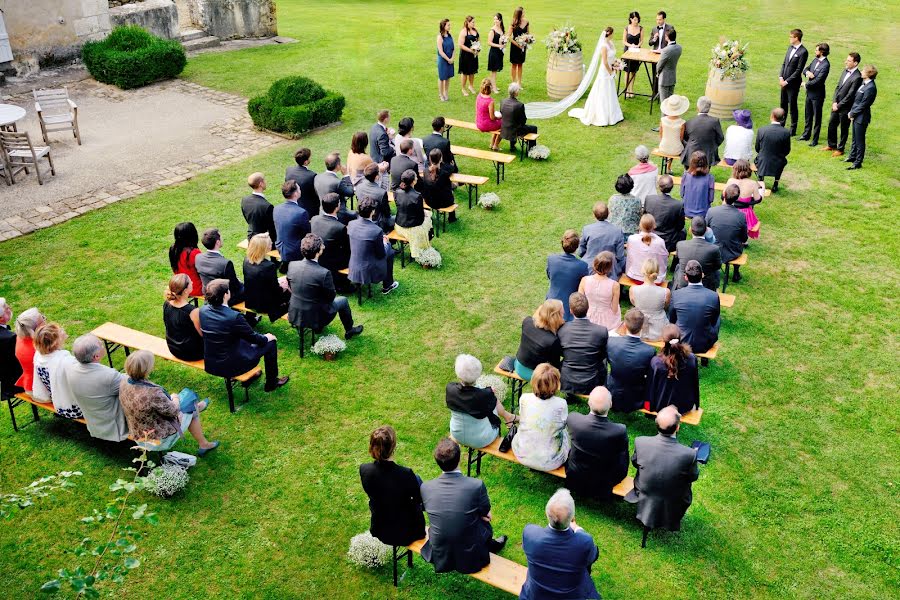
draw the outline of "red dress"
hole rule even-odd
[[[490,114],[489,109],[493,99],[490,97],[479,94],[476,100],[476,125],[480,131],[486,132],[499,131],[501,128],[501,119],[494,119],[494,115]]]
[[[201,253],[200,249],[194,248],[184,250],[179,258],[177,274],[183,273],[189,276],[192,284],[192,291],[190,295],[196,297],[203,297],[203,291],[202,282],[195,266],[195,257]]]
[[[34,365],[33,363],[35,351],[33,340],[32,338],[17,337],[15,348],[15,355],[22,367],[22,374],[16,382],[15,385],[31,393],[33,388]]]

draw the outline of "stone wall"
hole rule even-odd
[[[277,35],[277,25],[275,4],[274,0],[189,0],[193,20],[210,35],[225,39],[253,37],[268,37]]]
[[[113,27],[123,25],[139,25],[151,33],[160,37],[168,39],[178,39],[180,30],[178,13],[174,0],[145,0],[138,3],[128,3],[109,9],[110,17]]]

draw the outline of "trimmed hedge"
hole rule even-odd
[[[123,89],[137,88],[162,79],[173,78],[182,72],[187,61],[184,49],[178,41],[163,39],[153,35],[137,25],[116,27],[105,40],[85,42],[82,51],[82,59],[90,74],[98,81],[115,85]]]
[[[252,98],[248,103],[248,111],[255,125],[259,128],[296,135],[340,120],[345,103],[344,97],[338,93],[328,91],[316,82],[301,76],[293,76],[274,81],[266,94]]]

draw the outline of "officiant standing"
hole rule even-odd
[[[667,15],[665,11],[659,11],[656,16],[656,26],[653,30],[649,43],[650,49],[659,52],[669,44],[665,35],[674,30],[674,27],[666,22]]]
[[[790,129],[790,135],[795,137],[798,121],[798,98],[800,86],[803,80],[803,70],[808,58],[808,51],[802,44],[803,32],[799,29],[793,29],[790,33],[790,44],[784,59],[779,78],[779,83],[781,87],[781,98],[780,107],[790,115],[791,122]]]

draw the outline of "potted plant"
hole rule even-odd
[[[438,268],[442,265],[442,258],[439,252],[432,246],[421,251],[415,260],[425,269]]]
[[[310,350],[315,354],[321,356],[327,361],[332,361],[338,353],[346,350],[346,343],[333,334],[329,334],[318,339]]]
[[[584,71],[583,57],[581,44],[578,40],[575,28],[570,26],[553,29],[544,41],[549,53],[548,64],[546,75],[547,92],[550,97],[556,99],[564,98],[576,90],[581,82]]]
[[[739,40],[723,40],[712,49],[709,63],[710,69],[706,86],[706,96],[710,98],[712,105],[709,114],[718,118],[731,119],[733,111],[741,107],[744,101],[746,86],[746,73],[750,67],[746,57],[746,51],[749,43],[742,44]]]
[[[496,207],[500,204],[500,199],[497,194],[492,192],[488,192],[480,196],[478,203],[483,208],[487,210],[491,210]]]

